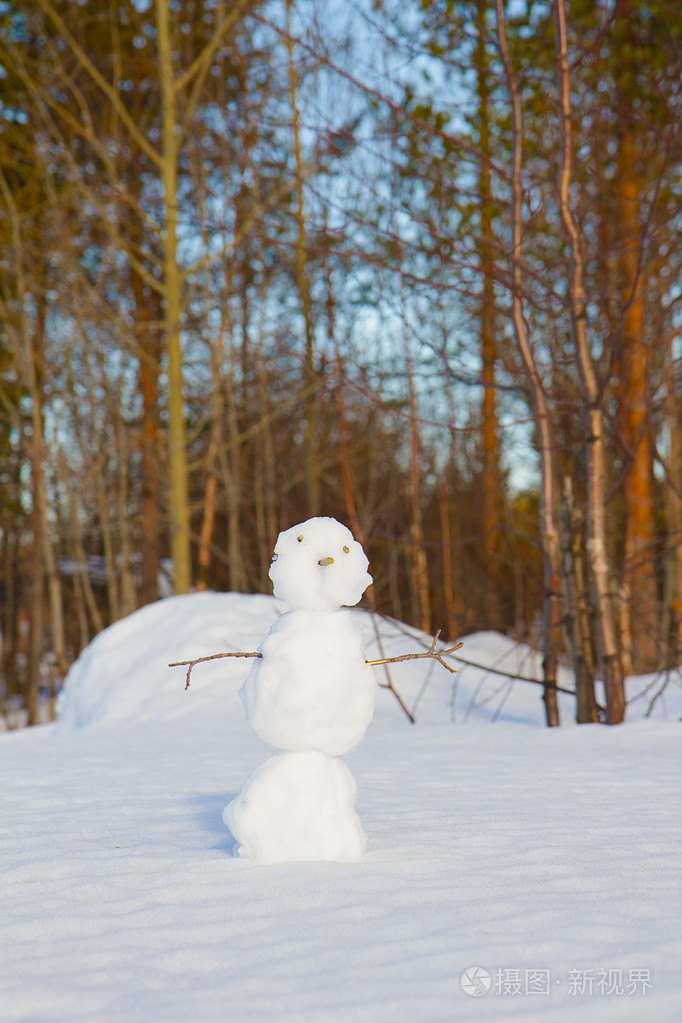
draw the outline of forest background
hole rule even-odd
[[[0,471],[1,609],[0,708],[23,703],[35,723],[41,690],[54,694],[71,662],[101,628],[165,593],[201,588],[270,593],[267,571],[278,530],[316,514],[346,520],[368,551],[375,577],[369,603],[378,611],[451,638],[489,627],[543,647],[546,722],[557,725],[556,670],[563,658],[576,670],[577,720],[619,723],[626,713],[624,678],[632,672],[673,672],[682,661],[682,375],[680,246],[682,181],[682,18],[675,2],[488,0],[275,0],[229,3],[212,0],[4,0],[0,5]]]

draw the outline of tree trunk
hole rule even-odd
[[[158,294],[146,285],[133,268],[130,273],[135,307],[135,318],[139,357],[138,388],[142,406],[140,462],[141,484],[140,541],[140,583],[137,597],[141,606],[158,600],[158,582],[161,560],[161,472],[158,445],[160,430],[160,398],[159,377],[161,357],[159,335],[161,313]]]
[[[120,578],[121,610],[122,617],[129,615],[136,609],[136,595],[133,559],[132,524],[129,512],[129,474],[128,439],[124,422],[119,409],[115,409],[114,415],[116,442],[118,523],[119,545],[118,569]]]
[[[296,240],[296,277],[305,332],[305,388],[309,392],[306,401],[306,477],[309,516],[318,516],[320,508],[320,490],[317,415],[317,394],[313,387],[316,377],[314,354],[313,318],[310,282],[308,277],[304,199],[304,169],[300,133],[300,117],[298,105],[298,78],[294,61],[294,42],[291,32],[291,0],[287,0],[286,6],[287,26],[286,42],[288,51],[289,92],[292,117],[293,146],[297,203],[296,212],[297,235]]]
[[[409,546],[413,600],[413,613],[422,631],[431,634],[431,612],[428,569],[424,540],[424,532],[421,508],[421,495],[420,446],[413,364],[409,348],[409,339],[406,335],[405,343],[410,419],[410,458],[409,487],[411,511],[411,520],[409,530],[410,541]]]
[[[648,375],[649,349],[645,339],[644,299],[639,261],[641,238],[639,193],[633,170],[635,155],[630,131],[622,137],[619,157],[618,216],[621,232],[620,263],[623,307],[620,330],[622,382],[621,431],[626,447],[626,459],[629,465],[624,484],[626,509],[625,576],[630,595],[632,647],[631,655],[634,671],[648,671],[657,668],[659,645],[658,622],[659,618],[655,568],[656,533],[653,494],[653,452],[648,421]]]
[[[168,362],[168,402],[170,490],[169,507],[174,590],[179,594],[189,592],[191,585],[190,511],[188,485],[183,388],[183,359],[180,327],[182,278],[178,261],[177,242],[178,162],[181,134],[177,116],[177,101],[172,62],[172,46],[170,16],[170,0],[156,0],[156,25],[159,51],[162,121],[162,172],[164,229],[162,233],[163,257],[164,328]]]
[[[259,343],[257,371],[258,375],[259,413],[263,423],[262,442],[258,447],[261,463],[263,512],[262,524],[259,528],[259,547],[261,554],[261,588],[270,586],[268,571],[277,534],[276,493],[276,463],[271,423],[268,384],[263,346],[263,340],[261,336]]]
[[[583,554],[581,538],[581,525],[575,510],[571,478],[566,476],[564,482],[563,511],[563,555],[564,585],[566,597],[566,630],[569,637],[575,679],[576,701],[576,719],[578,723],[594,723],[599,721],[594,687],[594,659],[592,655],[591,601],[588,586],[583,569]]]
[[[209,463],[206,479],[204,495],[202,525],[200,531],[198,546],[198,569],[196,590],[201,592],[209,589],[209,579],[211,559],[211,548],[214,524],[217,489],[217,480]]]
[[[33,506],[31,514],[31,522],[32,542],[30,560],[30,602],[28,610],[29,632],[29,647],[28,668],[26,684],[26,694],[27,722],[29,726],[37,724],[39,720],[39,693],[41,677],[45,607],[44,569],[42,557],[42,521],[38,506],[38,500],[35,492],[36,482],[32,485],[33,495]]]
[[[631,659],[634,671],[653,671],[658,665],[659,643],[659,615],[655,566],[656,533],[654,499],[653,451],[648,422],[648,369],[650,354],[646,338],[643,282],[640,263],[643,238],[640,204],[638,125],[640,115],[638,109],[639,89],[635,64],[637,45],[630,28],[630,0],[616,0],[613,29],[617,108],[616,138],[618,146],[616,192],[616,211],[619,228],[620,331],[621,406],[619,410],[620,428],[626,451],[625,502],[626,508],[624,585],[630,596]]]
[[[239,436],[239,424],[236,391],[234,384],[234,372],[231,368],[226,381],[226,401],[228,440],[228,452],[221,448],[221,460],[228,512],[228,535],[227,552],[230,571],[230,588],[237,592],[248,592],[248,582],[241,531],[242,475],[242,457]]]
[[[500,546],[500,520],[501,504],[499,450],[499,426],[497,413],[494,272],[492,219],[493,215],[490,162],[490,72],[485,21],[487,6],[486,0],[477,0],[476,43],[474,57],[477,79],[477,105],[479,136],[479,181],[478,185],[480,218],[478,250],[479,272],[481,280],[480,328],[481,379],[483,387],[481,414],[482,448],[481,509],[481,527],[486,551],[494,556],[486,559],[485,574],[488,589],[486,600],[491,627],[499,628],[499,602],[496,572],[498,562],[494,557]]]
[[[209,579],[213,536],[218,488],[217,472],[218,454],[222,447],[222,423],[224,411],[222,369],[224,357],[224,328],[220,330],[211,351],[211,384],[209,440],[206,456],[206,476],[204,489],[203,512],[198,544],[198,563],[197,590],[204,591],[209,588]]]
[[[618,650],[616,620],[612,598],[611,577],[607,554],[605,524],[605,475],[604,428],[600,394],[587,336],[582,250],[580,232],[570,206],[571,163],[573,155],[569,75],[564,0],[555,0],[561,151],[559,190],[560,215],[570,250],[569,298],[573,341],[580,376],[586,434],[585,451],[587,466],[587,549],[595,596],[597,632],[606,696],[608,724],[616,724],[623,720],[625,712],[624,680]]]
[[[543,664],[545,713],[548,727],[560,724],[556,687],[557,681],[557,649],[559,625],[561,619],[560,594],[561,561],[556,519],[554,461],[549,412],[545,392],[528,336],[523,312],[522,219],[523,190],[521,173],[523,140],[520,95],[517,81],[509,55],[504,17],[503,0],[496,0],[497,28],[498,41],[512,102],[513,163],[512,176],[511,214],[513,241],[511,256],[512,274],[512,317],[516,339],[529,386],[541,465],[540,514],[544,575],[543,622]]]
[[[3,577],[5,596],[2,617],[2,638],[0,664],[0,670],[5,681],[4,701],[17,695],[19,688],[19,682],[17,669],[18,637],[17,561],[19,554],[16,531],[13,524],[8,523],[1,531]]]
[[[459,613],[455,593],[453,573],[452,542],[450,519],[450,512],[447,491],[446,480],[444,476],[440,481],[439,494],[439,505],[443,559],[443,588],[447,625],[447,635],[453,643],[457,638],[459,626]]]
[[[666,486],[666,498],[668,525],[668,550],[666,558],[666,633],[667,647],[666,668],[674,668],[682,664],[682,403],[680,381],[676,377],[671,336],[667,340],[668,356],[666,367],[666,396],[664,412],[670,440]]]

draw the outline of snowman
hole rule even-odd
[[[340,757],[354,749],[362,739],[373,716],[376,686],[372,668],[365,661],[361,638],[347,608],[357,604],[372,581],[365,552],[347,528],[333,518],[317,517],[283,531],[278,538],[269,572],[275,596],[292,607],[275,621],[240,692],[249,724],[260,739],[278,750],[249,779],[238,796],[224,809],[223,818],[237,842],[237,855],[260,862],[356,859],[364,853],[367,840],[355,808],[357,789],[351,773]]]

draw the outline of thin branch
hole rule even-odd
[[[456,660],[466,666],[476,668],[483,671],[487,674],[493,674],[498,675],[512,681],[520,681],[550,688],[554,691],[575,697],[576,693],[575,691],[561,686],[554,683],[548,683],[543,680],[527,676],[493,667],[489,667],[457,656]],[[603,710],[599,705],[598,709]]]
[[[458,669],[454,668],[443,659],[443,655],[451,654],[463,646],[462,641],[450,647],[436,651],[436,646],[441,630],[438,630],[433,638],[430,648],[426,651],[414,653],[408,653],[391,657],[388,657],[365,661],[366,664],[373,666],[390,663],[394,663],[414,659],[431,658],[436,660],[444,666],[450,673],[456,673]]]
[[[391,680],[387,682],[377,682],[379,688],[384,688],[389,690],[393,695],[397,701],[400,707],[412,725],[416,723],[416,719],[413,713],[411,712],[398,692],[394,687]],[[380,661],[378,662],[364,662],[368,664],[375,663],[385,663]]]
[[[82,48],[69,30],[65,22],[49,0],[39,0],[39,6],[52,22],[67,44],[70,50],[83,68],[104,94],[118,113],[134,141],[156,167],[161,167],[162,159],[160,154],[142,133],[137,125],[135,120],[123,102],[117,90],[107,81],[87,54]]]
[[[186,677],[185,691],[189,688],[191,671],[196,664],[217,659],[231,657],[246,657],[259,658],[263,656],[258,650],[253,652],[236,652],[218,653],[178,662],[173,662],[168,665],[169,667],[184,666],[188,666]]]
[[[378,686],[384,690],[389,690],[395,697],[401,710],[403,711],[410,724],[416,724],[416,719],[412,711],[408,709],[407,705],[393,683],[393,679],[387,665],[387,661],[383,660],[383,673],[385,676],[385,682],[377,682]],[[372,607],[370,613],[377,645],[381,654],[383,654],[383,641],[376,622],[376,611],[371,590],[370,589],[369,597]],[[359,535],[359,530],[354,535]]]
[[[462,646],[461,642],[445,649],[436,650],[436,646],[441,630],[438,630],[433,638],[431,645],[428,651],[400,655],[372,660],[366,660],[365,664],[373,666],[404,661],[414,659],[431,658],[436,660],[440,663],[451,673],[458,671],[443,660],[443,655],[451,654]],[[262,657],[262,653],[258,651],[250,652],[227,652],[208,655],[178,662],[169,663],[168,667],[187,666],[185,690],[189,689],[192,670],[196,664],[228,657],[249,657],[258,658]],[[414,723],[414,718],[392,686],[380,683],[382,687],[390,688],[409,719]]]
[[[196,105],[197,98],[200,86],[204,79],[209,66],[225,36],[241,14],[243,14],[247,4],[246,0],[239,0],[235,7],[231,8],[216,27],[209,41],[187,69],[176,79],[175,88],[178,93],[182,92],[195,78],[195,85],[188,106],[188,114],[190,115]]]

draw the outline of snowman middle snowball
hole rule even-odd
[[[270,571],[275,596],[288,602],[294,609],[279,616],[261,646],[260,654],[240,691],[249,724],[260,739],[278,749],[294,751],[315,750],[335,757],[353,750],[362,739],[373,716],[376,685],[372,669],[365,662],[362,641],[346,608],[357,603],[372,580],[364,550],[347,528],[333,518],[317,517],[283,531],[278,538]]]

